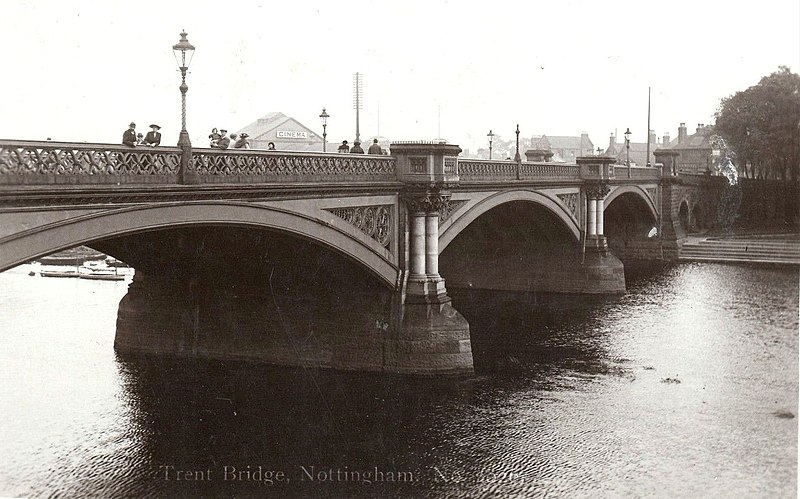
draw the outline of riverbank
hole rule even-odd
[[[795,266],[800,266],[800,233],[796,232],[757,230],[739,230],[720,233],[710,232],[705,234],[689,236],[681,248],[678,261],[728,262],[739,263],[773,264]]]

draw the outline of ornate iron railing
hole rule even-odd
[[[147,148],[133,148],[119,145],[26,141],[2,140],[0,144],[0,184],[61,184],[84,183],[89,184],[143,182],[173,182],[177,180],[179,169],[181,153],[180,149],[171,147]]]
[[[631,166],[630,169],[631,174],[630,179],[651,179],[656,180],[661,178],[661,168],[657,167]],[[628,167],[624,165],[614,165],[614,172],[617,180],[623,180],[628,178]]]
[[[195,149],[193,153],[190,170],[208,182],[229,182],[232,176],[243,182],[310,181],[342,180],[351,181],[396,181],[396,165],[394,157],[332,153],[328,154],[303,152],[279,152],[271,151]]]
[[[458,164],[460,180],[504,180],[517,179],[517,163],[506,160],[491,161],[483,160],[459,159]],[[524,162],[519,164],[519,174],[521,180],[538,179],[544,180],[549,179],[557,180],[579,179],[579,166],[570,164],[546,163],[538,163]]]
[[[124,145],[5,140],[0,140],[0,185],[107,184],[180,183],[182,178],[190,178],[190,183],[249,183],[299,181],[305,182],[396,181],[395,158],[386,156],[330,154],[270,151],[194,149],[186,172],[181,172],[182,150],[176,147],[128,147]]]

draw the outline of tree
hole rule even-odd
[[[715,133],[723,137],[735,152],[744,175],[753,178],[778,179],[788,182],[797,183],[800,176],[800,75],[793,73],[785,66],[780,66],[778,71],[762,78],[758,84],[721,100],[720,106],[716,113]],[[747,164],[751,167],[748,173]]]

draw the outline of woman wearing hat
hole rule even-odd
[[[151,131],[147,133],[144,140],[144,144],[153,147],[160,145],[161,135],[158,130],[160,130],[160,126],[156,124],[150,124]]]
[[[234,148],[238,148],[249,149],[250,147],[249,141],[246,138],[250,136],[246,133],[241,133],[239,137],[236,141],[233,146]]]

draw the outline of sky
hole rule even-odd
[[[0,42],[4,48],[0,90],[5,97],[0,114],[0,139],[119,143],[129,121],[137,122],[137,131],[146,132],[150,123],[160,124],[164,145],[176,144],[181,126],[179,74],[172,50],[183,29],[196,49],[187,77],[187,126],[193,145],[205,147],[212,126],[236,131],[270,112],[281,111],[321,134],[319,115],[324,106],[330,116],[327,129],[329,142],[354,139],[353,73],[363,73],[362,139],[379,134],[393,140],[428,140],[440,137],[472,151],[486,146],[488,130],[512,140],[518,123],[523,137],[588,133],[596,146],[607,147],[610,133],[631,130],[633,143],[646,141],[648,86],[651,90],[651,126],[659,138],[666,132],[674,138],[682,121],[692,133],[698,123],[711,124],[720,99],[753,85],[783,64],[800,71],[800,3],[796,0],[763,0],[759,2],[687,1],[596,2],[591,0],[462,2],[439,0],[370,1],[178,1],[142,2],[47,0],[0,0]]]

